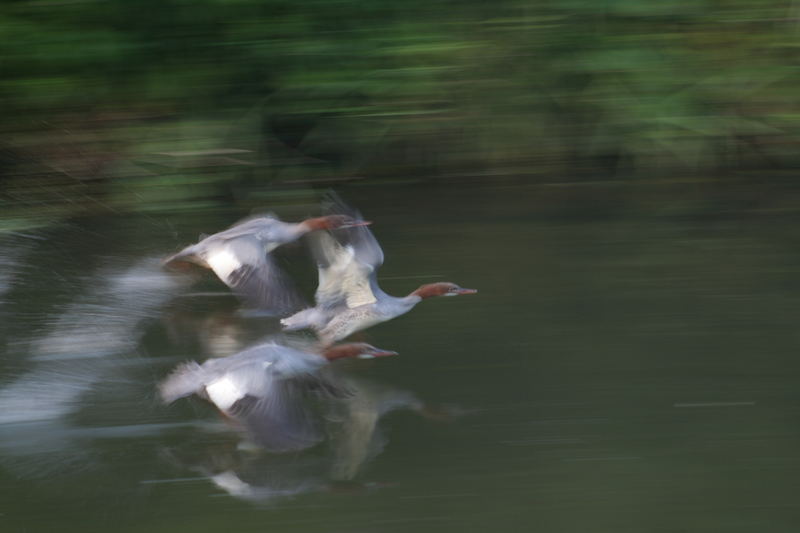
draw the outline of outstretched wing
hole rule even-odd
[[[304,306],[302,299],[290,280],[277,265],[269,253],[280,245],[299,238],[297,225],[282,222],[273,216],[258,216],[240,222],[228,229],[202,239],[199,243],[187,247],[164,261],[164,265],[178,268],[193,263],[210,268],[249,306],[275,315],[286,315]]]
[[[244,237],[254,237],[261,241],[264,245],[271,247],[295,240],[299,236],[290,230],[295,225],[283,222],[273,215],[269,214],[256,216],[239,221],[228,229],[217,233],[206,239],[208,243]]]
[[[301,380],[286,380],[270,379],[268,385],[269,390],[267,395],[263,396],[246,395],[231,406],[227,413],[243,424],[255,442],[269,451],[282,452],[300,450],[312,446],[322,440],[322,434],[315,417],[306,401],[305,387]]]
[[[202,366],[195,362],[187,362],[178,366],[164,381],[159,384],[159,392],[162,399],[165,403],[171,403],[178,399],[195,393],[201,390],[205,384],[207,377],[207,372]]]
[[[239,361],[225,371],[224,378],[230,384],[229,389],[244,393],[226,409],[226,413],[243,423],[256,443],[271,451],[289,451],[303,449],[311,446],[322,440],[322,434],[306,397],[321,378],[317,374],[325,359],[293,348],[272,343],[268,343],[250,349],[237,355]]]
[[[215,243],[207,252],[205,259],[209,266],[221,280],[233,290],[235,294],[249,306],[275,315],[284,315],[303,307],[303,301],[290,279],[279,267],[272,256],[267,253],[262,242],[252,236],[243,236]]]
[[[319,275],[319,283],[316,295],[318,307],[329,308],[345,306],[351,308],[376,302],[381,293],[377,283],[377,269],[383,264],[384,256],[381,248],[371,231],[365,226],[357,226],[326,232],[316,232],[309,236],[313,253],[318,265]],[[357,219],[361,219],[360,213],[349,208],[334,196],[329,195],[330,200],[327,211],[337,214],[345,214]]]

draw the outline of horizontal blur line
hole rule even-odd
[[[725,407],[748,406],[752,406],[757,403],[754,401],[741,401],[739,402],[708,402],[686,403],[676,403],[672,406],[678,408],[703,407]]]
[[[428,275],[424,275],[402,276],[382,276],[381,279],[386,280],[394,280],[411,279],[434,278],[439,278],[444,277],[443,275],[433,274]]]
[[[15,231],[9,231],[11,230],[3,232],[3,233],[16,236],[33,239],[36,240],[47,240],[47,237]]]
[[[369,524],[396,524],[420,522],[433,521],[448,521],[452,519],[450,515],[446,516],[424,516],[410,517],[391,519],[373,519],[368,521]]]
[[[430,494],[399,496],[398,499],[426,499],[449,498],[456,498],[466,496],[470,496],[477,495],[480,493],[474,492],[454,492],[452,493]]]
[[[610,179],[593,182],[588,181],[566,182],[549,182],[534,184],[532,186],[549,187],[587,187],[601,185],[626,185],[629,183],[624,180],[616,180]],[[646,181],[650,185],[675,184],[682,183],[711,183],[720,181],[719,178],[663,178],[661,179],[655,179]]]
[[[162,479],[144,480],[140,481],[140,484],[159,484],[181,482],[190,482],[204,480],[208,480],[208,477],[187,477],[183,478],[176,478]]]
[[[332,182],[330,183],[339,182],[344,182],[360,180],[365,179],[360,177],[328,177],[326,178],[310,178],[289,180],[285,180],[281,183],[292,184],[306,184],[318,182]]]
[[[527,446],[545,444],[576,444],[584,442],[584,440],[572,438],[543,438],[541,439],[536,439],[501,441],[502,444],[513,446]]]
[[[253,152],[251,150],[237,149],[208,149],[210,150],[190,151],[164,152],[157,152],[156,155],[163,155],[176,157],[191,156],[214,155],[223,155],[245,153]]]
[[[609,461],[632,460],[638,460],[642,458],[638,456],[614,456],[610,457],[598,457],[576,458],[565,458],[561,461],[570,462],[598,461]]]
[[[188,293],[176,295],[176,297],[212,297],[233,296],[233,294],[229,292],[192,292]]]

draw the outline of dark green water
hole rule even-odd
[[[481,291],[475,296],[426,301],[406,316],[367,331],[369,342],[402,353],[391,360],[353,362],[343,370],[364,384],[366,398],[393,398],[395,410],[382,417],[370,441],[322,445],[304,453],[272,456],[237,449],[238,438],[202,401],[183,401],[168,407],[158,404],[153,387],[178,361],[228,352],[274,328],[274,322],[237,317],[235,300],[227,296],[185,295],[186,291],[225,293],[211,278],[188,290],[161,276],[151,260],[232,222],[242,213],[195,213],[86,220],[4,241],[2,313],[4,350],[0,371],[0,528],[4,532],[75,531],[269,531],[292,532],[452,531],[628,532],[657,531],[795,531],[800,523],[800,403],[797,319],[800,301],[797,194],[790,186],[766,200],[745,189],[727,199],[694,185],[544,187],[496,186],[358,187],[344,193],[370,220],[387,258],[380,274],[385,291],[403,295],[426,281],[450,280]],[[313,290],[313,274],[298,248],[285,255],[305,291]]]

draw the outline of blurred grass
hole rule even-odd
[[[356,178],[393,181],[402,178],[515,176],[529,181],[560,181],[729,175],[744,170],[773,173],[797,168],[800,115],[797,98],[800,7],[795,1],[578,0],[474,2],[309,1],[301,4],[272,0],[143,0],[139,2],[76,0],[4,3],[0,9],[1,99],[5,115],[0,128],[0,207],[6,217],[20,209],[58,216],[101,210],[199,209],[236,200],[274,184],[327,183]]]

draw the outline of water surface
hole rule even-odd
[[[427,301],[407,315],[367,331],[370,343],[399,351],[401,357],[352,363],[343,370],[362,389],[360,413],[372,412],[341,425],[339,439],[301,453],[274,456],[239,449],[237,436],[199,399],[160,406],[154,387],[178,361],[229,354],[276,329],[274,321],[237,315],[237,302],[212,277],[192,286],[159,271],[157,258],[244,215],[239,211],[94,218],[4,239],[0,273],[3,355],[0,365],[0,524],[3,531],[298,531],[610,531],[794,531],[798,523],[797,485],[800,478],[800,402],[796,320],[800,294],[797,219],[791,186],[766,205],[748,203],[749,191],[723,200],[689,185],[454,186],[353,186],[343,192],[370,220],[387,258],[380,274],[385,291],[401,295],[428,281],[452,281],[481,291],[475,296]],[[313,292],[313,271],[298,245],[282,257],[308,296]]]

